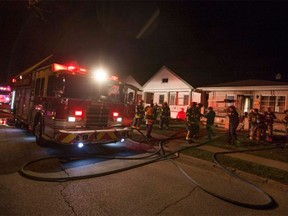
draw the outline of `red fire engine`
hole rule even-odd
[[[12,109],[13,109],[15,118],[16,126],[24,125],[35,134],[37,144],[44,145],[46,141],[51,141],[61,144],[75,144],[80,147],[86,144],[101,143],[111,141],[118,141],[128,136],[130,129],[122,126],[129,126],[134,115],[135,103],[136,97],[131,101],[131,93],[136,96],[137,90],[135,87],[126,85],[120,82],[117,77],[112,76],[105,81],[97,82],[94,76],[83,68],[72,66],[68,66],[54,63],[41,68],[28,70],[21,73],[14,78]],[[104,77],[98,74],[98,78],[104,78]]]
[[[5,104],[9,104],[11,101],[11,90],[10,86],[0,86],[0,105]]]
[[[11,118],[11,112],[10,105],[11,99],[12,93],[11,95],[11,90],[10,86],[3,85],[5,86],[0,86],[0,125],[6,125],[7,121],[7,120]]]

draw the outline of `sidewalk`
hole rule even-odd
[[[286,163],[278,161],[265,158],[248,154],[244,153],[235,153],[231,154],[225,155],[234,158],[240,159],[242,160],[251,162],[266,166],[279,169],[288,172],[288,163]],[[220,152],[229,152],[230,150],[225,149],[213,146],[205,145],[202,146],[198,148],[215,153]]]

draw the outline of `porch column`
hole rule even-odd
[[[177,90],[176,93],[176,98],[175,105],[178,105],[178,96],[179,92]]]
[[[191,88],[190,95],[190,97],[189,106],[192,101],[193,88],[192,90]]]

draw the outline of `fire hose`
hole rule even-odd
[[[280,148],[278,147],[266,148],[262,148],[250,150],[245,150],[226,152],[218,152],[213,155],[213,161],[221,168],[230,175],[235,178],[246,184],[253,189],[261,193],[264,197],[267,202],[263,204],[253,204],[245,202],[240,202],[215,193],[207,189],[190,176],[184,170],[179,164],[172,159],[182,151],[193,148],[199,147],[207,143],[208,141],[193,145],[194,146],[188,146],[179,150],[168,153],[164,151],[163,145],[167,142],[175,139],[179,139],[179,132],[167,138],[163,139],[155,139],[152,141],[158,141],[158,150],[148,155],[140,157],[123,157],[99,155],[79,156],[73,156],[59,157],[55,156],[42,158],[28,162],[21,167],[19,171],[20,174],[25,177],[33,180],[51,182],[61,182],[86,179],[98,177],[113,174],[124,171],[144,166],[158,161],[167,160],[173,163],[179,170],[182,174],[188,178],[191,182],[204,191],[212,196],[232,204],[243,207],[247,208],[256,209],[268,209],[275,208],[277,205],[276,201],[266,192],[248,180],[242,177],[231,171],[225,167],[219,162],[218,157],[219,155],[235,153],[239,153],[249,151],[266,150],[264,149]],[[90,158],[112,159],[127,160],[148,160],[138,164],[129,166],[109,171],[98,173],[77,176],[59,177],[44,177],[30,174],[26,169],[31,165],[41,161],[55,159],[65,160],[69,161],[74,160],[82,160]],[[145,139],[148,144],[149,140],[146,139],[144,134],[139,130],[137,130]],[[132,139],[132,137],[131,140],[136,141]]]

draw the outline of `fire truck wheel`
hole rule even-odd
[[[36,143],[41,146],[45,146],[45,144],[44,140],[42,136],[43,130],[43,123],[42,118],[39,118],[35,126],[35,131]]]

